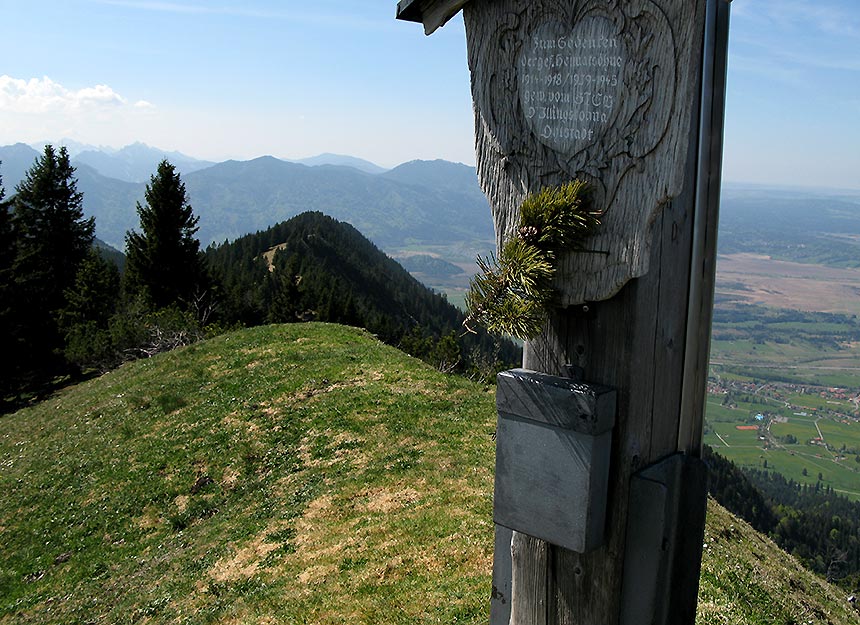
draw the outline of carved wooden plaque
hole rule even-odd
[[[649,226],[663,206],[681,193],[685,169],[696,142],[693,120],[698,111],[705,3],[691,0],[496,0],[470,3],[464,8],[476,120],[476,147],[479,178],[493,209],[498,244],[513,234],[519,220],[518,207],[529,194],[579,177],[589,183],[595,208],[604,212],[600,229],[586,242],[586,251],[568,253],[560,262],[557,281],[564,305],[609,299],[629,280],[647,273],[650,248]]]

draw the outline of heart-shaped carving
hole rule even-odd
[[[521,50],[518,60],[519,93],[522,110],[529,128],[542,143],[563,154],[572,156],[598,142],[608,127],[612,126],[620,108],[620,96],[623,90],[624,68],[627,58],[624,42],[613,22],[603,16],[589,15],[584,17],[571,29],[558,22],[545,22],[533,31]]]

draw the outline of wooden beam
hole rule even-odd
[[[476,121],[477,168],[483,189],[490,199],[500,243],[513,233],[524,196],[578,177],[590,182],[596,204],[606,210],[602,228],[587,244],[588,251],[562,259],[558,288],[563,296],[541,335],[525,344],[523,368],[561,377],[570,363],[582,371],[583,380],[617,389],[616,421],[612,434],[606,516],[602,546],[584,553],[536,537],[524,529],[497,528],[491,613],[492,625],[618,624],[622,615],[623,576],[628,543],[628,534],[635,538],[642,519],[628,517],[633,476],[683,450],[694,467],[700,443],[703,392],[707,366],[707,331],[712,293],[713,247],[718,199],[721,91],[715,87],[721,70],[708,65],[726,52],[719,48],[703,59],[705,45],[714,46],[715,14],[727,11],[726,0],[623,0],[611,3],[600,0],[473,0],[464,9]],[[667,519],[659,533],[670,537],[659,580],[628,581],[626,591],[649,601],[655,615],[641,623],[660,623],[669,602],[674,610],[670,623],[691,623],[694,617],[704,505],[676,505],[671,501],[704,502],[704,481],[681,480],[681,488],[655,512]],[[602,85],[600,105],[584,98],[588,85]],[[691,511],[683,522],[674,520],[676,508]],[[626,283],[613,273],[625,267]],[[635,74],[633,67],[649,67],[648,73]],[[650,592],[656,585],[672,593]]]
[[[463,8],[475,111],[477,171],[493,212],[499,246],[516,233],[521,202],[530,194],[577,178],[588,183],[594,205],[603,212],[601,228],[578,250],[560,257],[556,284],[560,297],[541,334],[525,344],[523,367],[532,372],[501,392],[497,477],[496,496],[509,497],[494,508],[496,531],[490,625],[674,625],[694,622],[706,495],[703,465],[699,459],[714,275],[729,0],[399,0],[396,17],[422,23],[428,36]],[[563,383],[544,384],[573,370],[593,384],[616,389],[611,440],[599,449],[580,436],[598,439],[598,433],[567,432],[566,427],[592,411],[588,394],[572,403]],[[601,539],[578,539],[575,544],[552,537],[562,512],[542,505],[570,487],[583,495],[560,506],[573,510],[592,498],[595,469],[608,475],[600,484],[601,501],[606,503]],[[533,511],[526,519],[516,516],[529,505]],[[584,526],[563,523],[563,531]]]
[[[399,0],[397,7],[397,19],[423,23],[426,35],[430,35],[457,14],[470,0]]]

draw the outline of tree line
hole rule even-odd
[[[0,318],[2,361],[0,397],[8,406],[38,396],[59,381],[77,379],[87,372],[108,370],[128,359],[155,354],[233,327],[293,321],[329,321],[365,327],[385,341],[442,369],[489,379],[498,369],[518,363],[520,349],[510,342],[487,335],[464,335],[460,328],[464,315],[439,295],[431,292],[351,227],[318,213],[308,213],[263,231],[202,250],[196,236],[199,220],[189,203],[181,176],[167,160],[162,161],[146,186],[143,202],[136,205],[140,227],[126,233],[123,271],[114,257],[96,244],[94,219],[84,217],[83,201],[66,148],[47,147],[8,199],[0,177]]]
[[[860,340],[860,326],[855,315],[767,308],[759,305],[739,303],[735,301],[723,301],[715,305],[712,332],[714,340],[748,340],[758,345],[768,343],[785,344],[790,341],[794,343],[807,343],[811,346],[820,349],[838,349],[846,343]]]
[[[223,318],[246,325],[313,320],[341,323],[365,328],[384,341],[447,372],[452,372],[483,380],[491,378],[502,368],[517,366],[521,359],[521,349],[510,341],[491,336],[486,332],[466,333],[463,328],[464,314],[440,295],[430,290],[384,253],[352,226],[318,212],[306,212],[259,232],[243,236],[234,241],[210,246],[205,253],[209,268],[218,286],[219,313]]]
[[[760,469],[739,469],[736,465],[705,446],[704,456],[709,466],[709,492],[720,504],[749,523],[758,531],[769,536],[784,550],[794,555],[806,566],[832,582],[854,591],[860,584],[860,502],[850,500],[819,480],[815,485],[797,483],[777,472]]]
[[[197,220],[188,204],[183,183],[172,165],[163,160],[146,188],[144,203],[136,203],[142,231],[127,233],[124,273],[94,245],[95,221],[83,215],[83,194],[77,190],[77,182],[67,149],[47,146],[8,199],[0,177],[0,315],[2,362],[0,397],[13,403],[42,392],[58,379],[79,375],[84,369],[107,369],[119,363],[135,350],[146,349],[156,317],[190,320],[191,303],[200,303],[208,289],[208,277],[196,233]]]

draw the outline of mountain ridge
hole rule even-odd
[[[204,246],[258,231],[308,210],[317,210],[352,224],[384,249],[400,248],[413,244],[444,244],[464,241],[475,248],[475,254],[491,246],[494,236],[488,203],[478,188],[474,168],[440,161],[413,161],[404,177],[403,172],[374,174],[344,165],[309,166],[265,155],[248,161],[229,160],[183,175],[190,203],[200,218],[199,238]],[[96,217],[96,235],[112,246],[122,248],[126,232],[139,226],[135,205],[143,199],[145,184],[125,181],[105,176],[90,164],[80,162],[76,164],[80,191],[84,193],[84,214]],[[0,147],[0,168],[5,188],[11,190],[39,154],[27,145]],[[439,180],[449,178],[452,171],[457,171],[460,186],[437,184]],[[445,176],[436,172],[444,167]]]
[[[521,350],[510,341],[492,337],[485,331],[463,332],[464,313],[424,285],[393,259],[385,254],[353,226],[318,212],[305,212],[264,231],[242,237],[233,242],[206,248],[209,270],[221,286],[219,313],[228,325],[238,322],[251,326],[273,321],[313,320],[344,323],[366,328],[384,341],[445,370],[493,379],[499,367],[510,367],[521,361]]]
[[[389,170],[370,161],[360,158],[348,155],[330,153],[326,152],[314,156],[298,159],[284,159],[309,166],[321,166],[326,165],[351,167],[371,174],[380,174]]]
[[[139,141],[109,153],[102,150],[84,150],[72,157],[72,165],[85,164],[91,166],[103,176],[133,183],[144,183],[149,181],[162,159],[168,159],[183,176],[192,172],[212,166],[214,162],[200,160],[175,151],[167,151],[152,147]]]

